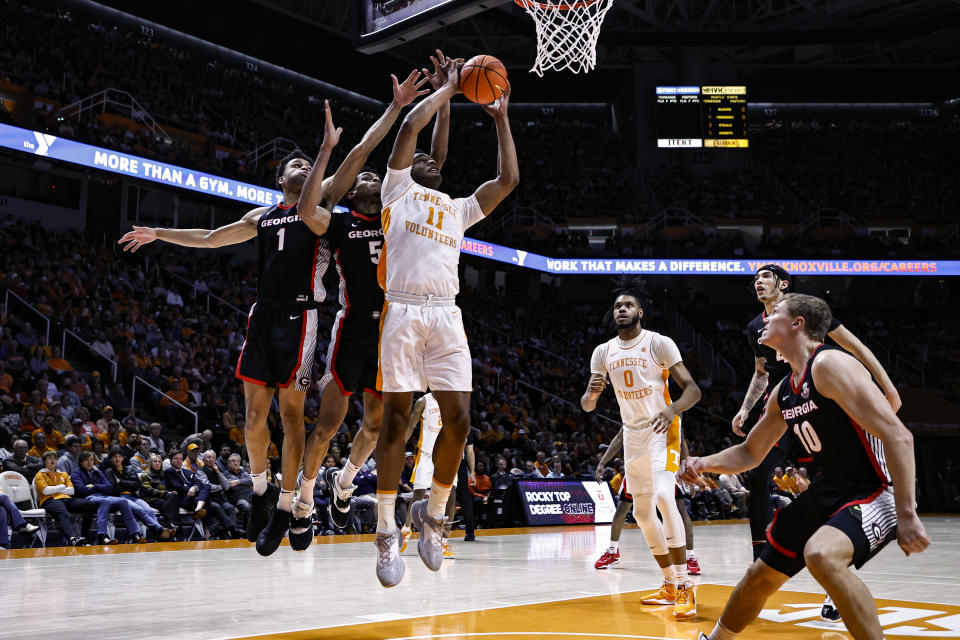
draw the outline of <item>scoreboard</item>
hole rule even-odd
[[[657,86],[655,107],[657,146],[661,148],[748,148],[748,139],[746,133],[747,101],[745,86]]]

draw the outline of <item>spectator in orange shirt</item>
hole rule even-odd
[[[109,450],[110,445],[117,443],[121,445],[127,445],[128,434],[122,430],[119,420],[111,419],[106,425],[106,431],[96,436],[104,445],[104,450]]]
[[[59,450],[62,446],[64,442],[64,437],[60,432],[55,429],[55,419],[53,415],[49,414],[45,417],[41,428],[34,430],[34,434],[39,431],[44,433],[46,437],[46,442],[47,446],[55,450]]]
[[[810,486],[810,482],[807,475],[807,469],[804,467],[800,467],[796,479],[798,486],[799,490],[801,493],[806,490]]]
[[[47,445],[47,440],[46,435],[43,430],[38,430],[33,433],[33,446],[27,453],[28,456],[42,459],[45,453],[50,452],[57,453],[56,449]]]
[[[72,371],[73,368],[68,361],[63,358],[59,347],[53,346],[51,356],[47,362],[48,368],[59,374],[61,374],[67,371]]]
[[[233,442],[241,447],[243,447],[245,443],[245,421],[243,415],[237,415],[235,418],[235,426],[229,430],[229,439]]]
[[[549,466],[546,462],[546,454],[542,451],[538,451],[536,455],[536,460],[534,464],[537,472],[539,473],[541,477],[546,477],[550,472]]]

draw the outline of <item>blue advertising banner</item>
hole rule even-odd
[[[694,258],[682,259],[626,259],[552,258],[487,242],[465,238],[461,246],[463,253],[552,274],[589,274],[738,275],[753,274],[758,266],[772,262],[778,264],[794,275],[864,275],[953,276],[960,275],[960,260],[893,260],[849,259],[843,260]],[[70,140],[47,134],[0,123],[0,147],[107,171],[199,193],[225,198],[255,206],[267,206],[283,201],[280,191]]]

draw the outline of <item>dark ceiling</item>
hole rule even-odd
[[[481,52],[495,55],[507,64],[515,94],[526,101],[613,101],[631,90],[634,67],[642,74],[649,69],[683,83],[683,68],[693,58],[701,69],[723,69],[723,81],[735,80],[750,85],[751,100],[820,100],[945,99],[960,93],[960,0],[617,0],[607,17],[598,48],[598,69],[587,75],[549,73],[542,79],[528,73],[534,54],[535,41],[532,21],[521,9],[510,2],[390,50],[368,56],[352,49],[352,0],[170,0],[146,3],[139,0],[100,0],[105,4],[374,98],[388,99],[388,76],[422,64],[435,47],[466,58]]]

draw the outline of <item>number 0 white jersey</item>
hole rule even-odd
[[[415,183],[409,167],[402,170],[388,169],[380,191],[383,204],[381,219],[384,232],[384,244],[378,267],[378,279],[384,291],[418,295],[431,295],[451,298],[457,295],[459,288],[458,268],[461,245],[465,230],[483,218],[483,213],[474,195],[464,198],[453,198],[441,192]]]
[[[617,398],[625,430],[637,430],[646,428],[651,417],[670,403],[668,386],[669,368],[682,360],[676,343],[670,338],[648,330],[642,330],[640,335],[626,343],[617,337],[596,347],[591,358],[591,373],[608,376]]]

